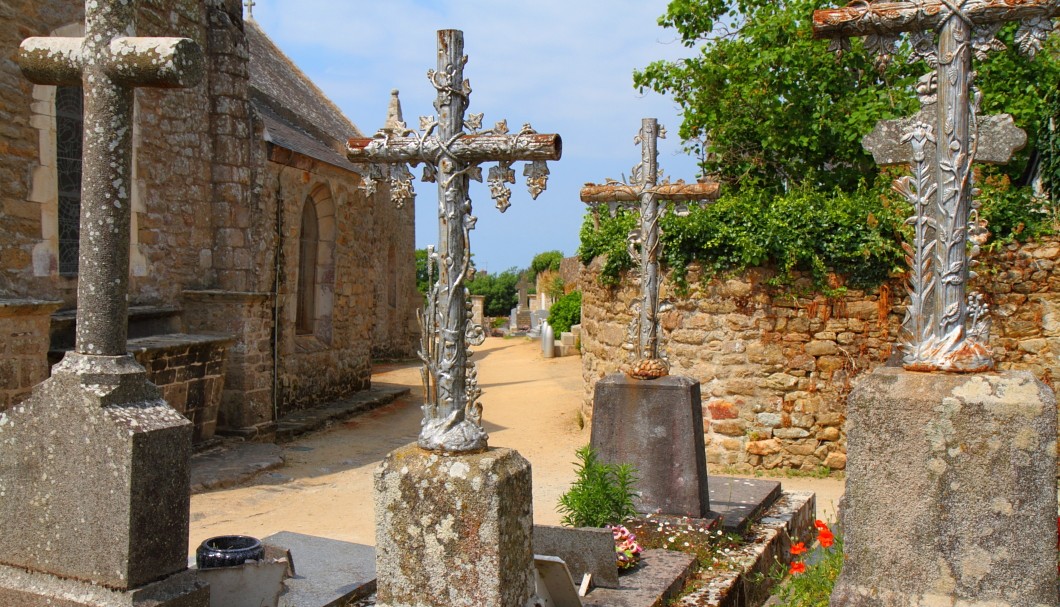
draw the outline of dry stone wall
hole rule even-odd
[[[667,279],[662,285],[663,297],[671,300],[674,306],[661,316],[672,373],[692,377],[701,381],[708,464],[740,470],[787,468],[809,470],[846,467],[846,398],[857,375],[899,359],[894,347],[907,301],[903,282],[897,278],[873,291],[849,290],[840,297],[806,297],[795,294],[809,291],[809,281],[801,278],[788,288],[771,287],[766,282],[776,273],[760,267],[745,273],[700,284],[696,270],[690,273],[690,293],[678,296]],[[1051,386],[1060,369],[1060,239],[1050,238],[1031,243],[1009,245],[985,256],[973,288],[983,291],[991,307],[994,323],[991,344],[999,369],[1026,369]],[[583,413],[590,418],[595,382],[627,361],[624,344],[633,299],[639,294],[635,272],[623,278],[623,288],[609,289],[598,285],[600,259],[582,271],[583,374],[586,384]]]

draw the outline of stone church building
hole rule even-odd
[[[342,154],[344,140],[362,134],[244,13],[240,0],[139,0],[137,11],[137,36],[184,36],[196,40],[206,54],[206,77],[197,87],[185,90],[136,89],[131,240],[129,346],[170,403],[195,423],[196,440],[211,438],[216,429],[265,431],[283,414],[368,389],[372,356],[411,356],[417,341],[413,208],[395,209],[385,189],[366,197],[359,172]],[[15,61],[20,40],[32,36],[82,36],[83,0],[0,0],[0,411],[21,401],[73,344],[78,252],[82,108],[80,88],[33,85],[22,76]],[[369,130],[383,125],[386,100],[381,98],[379,120]]]

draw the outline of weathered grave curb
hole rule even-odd
[[[737,565],[734,570],[718,572],[701,587],[684,596],[673,605],[680,607],[750,607],[761,605],[768,597],[775,583],[769,574],[777,562],[786,568],[791,561],[790,549],[793,538],[812,538],[816,513],[816,495],[810,492],[784,492],[780,498],[758,523],[751,526],[754,542],[735,551],[734,559]]]

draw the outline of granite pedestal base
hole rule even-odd
[[[375,473],[377,604],[381,607],[431,607],[442,605],[457,607],[525,607],[534,592],[531,477],[530,464],[514,450],[495,448],[477,454],[447,455],[425,451],[413,444],[389,453]]]
[[[938,605],[969,607],[1057,607],[1056,490],[1057,411],[1054,393],[1027,372],[974,375],[919,373],[884,367],[863,378],[849,397],[847,482],[842,517],[846,560],[831,599],[831,607],[926,607]]]
[[[591,432],[591,445],[602,461],[615,464],[629,463],[638,470],[637,496],[634,503],[637,512],[706,518],[709,512],[709,498],[699,382],[686,377],[670,376],[648,381],[632,379],[621,373],[607,375],[596,384]]]
[[[63,579],[45,574],[29,572],[0,565],[0,605],[16,607],[210,607],[210,590],[207,584],[198,579],[192,570],[169,576],[164,580],[125,591],[110,590],[94,584]]]
[[[141,589],[186,570],[190,500],[191,423],[164,402],[140,365],[130,356],[108,357],[70,353],[54,368],[52,377],[38,386],[27,400],[0,415],[0,563],[15,569],[82,582],[121,593],[134,605],[136,596],[146,596]],[[0,604],[37,604],[27,600],[4,602],[13,590],[1,584]],[[74,602],[70,605],[108,605],[113,603]]]

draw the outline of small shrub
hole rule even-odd
[[[552,327],[554,332],[557,337],[563,332],[570,331],[572,326],[581,322],[581,313],[582,295],[580,291],[572,291],[572,292],[560,298],[554,302],[551,308],[547,322]]]
[[[558,510],[563,516],[562,524],[574,527],[600,527],[620,524],[636,515],[633,503],[635,476],[635,469],[629,464],[614,465],[601,462],[592,448],[587,445],[577,451],[577,479],[559,501]]]

